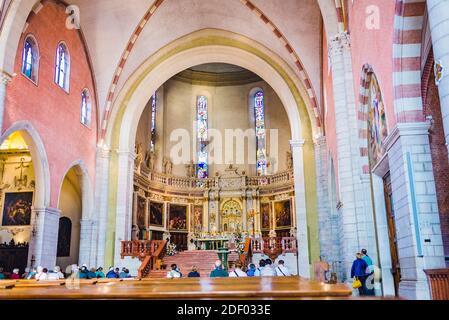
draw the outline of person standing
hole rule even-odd
[[[360,281],[362,285],[358,288],[360,296],[362,296],[366,295],[365,288],[366,288],[365,284],[367,275],[366,271],[368,266],[366,262],[362,258],[361,253],[357,253],[356,256],[356,260],[353,262],[351,270],[351,277]]]
[[[372,260],[370,256],[368,256],[366,248],[361,250],[362,258],[367,264],[368,265],[366,273],[368,274],[367,276],[367,280],[365,283],[365,291],[366,295],[373,296],[375,295],[374,284],[374,265]]]

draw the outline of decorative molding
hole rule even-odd
[[[424,135],[428,136],[430,127],[431,126],[430,122],[411,122],[409,123],[397,123],[396,127],[392,131],[389,136],[385,137],[384,144],[385,150],[388,152],[399,138],[402,136],[415,136]]]
[[[188,69],[181,72],[171,79],[194,85],[215,86],[233,86],[249,84],[264,81],[264,80],[252,72],[247,70],[238,72],[226,72],[220,73],[199,71]]]
[[[338,54],[340,54],[346,49],[350,49],[351,45],[350,35],[346,32],[341,32],[329,40],[328,45],[329,55],[331,62],[332,65],[333,63],[333,57]]]
[[[300,140],[290,140],[290,144],[292,148],[298,148],[296,147],[303,148],[305,143],[305,142],[306,141],[302,139]]]

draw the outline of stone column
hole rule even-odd
[[[429,289],[424,269],[436,269],[445,267],[444,254],[433,171],[429,142],[429,123],[399,123],[386,139],[385,144],[389,160],[391,176],[396,229],[398,241],[397,245],[402,278],[399,288],[400,296],[410,299],[429,299]]]
[[[31,222],[32,230],[30,241],[28,260],[29,261],[28,265],[34,267],[41,266],[50,270],[56,265],[57,247],[58,242],[59,220],[61,213],[60,209],[52,208],[33,208],[32,213],[32,218]]]
[[[303,152],[304,140],[298,141],[290,141],[291,145],[293,159],[295,192],[295,204],[297,228],[298,254],[298,275],[305,278],[311,278],[310,269],[309,249],[308,236],[308,228],[306,206],[305,181],[304,162]]]
[[[91,246],[95,246],[93,235],[93,229],[94,224],[93,220],[80,220],[81,227],[80,234],[79,261],[79,265],[85,264],[89,266],[96,266],[95,261],[91,261]]]
[[[97,242],[96,259],[98,266],[102,266],[105,268],[108,266],[104,266],[105,260],[105,252],[108,216],[108,191],[109,175],[110,151],[106,148],[97,147],[96,162],[95,187],[94,218],[97,222]]]
[[[121,259],[121,242],[131,240],[132,218],[133,181],[133,177],[135,154],[129,151],[117,151],[118,157],[118,170],[117,197],[115,229],[115,239],[114,262],[116,265],[120,265]]]
[[[444,76],[440,83],[438,88],[439,90],[441,109],[447,146],[449,147],[449,1],[445,0],[427,0],[428,17],[432,40],[433,46],[433,50],[435,61],[440,61],[445,68],[444,72]]]
[[[0,71],[0,133],[4,132],[3,131],[4,110],[6,105],[5,103],[6,101],[6,92],[7,84],[12,80],[12,76],[7,73],[3,71]]]
[[[355,98],[353,83],[353,74],[349,34],[341,32],[329,41],[329,54],[331,58],[335,112],[338,170],[340,198],[341,205],[340,236],[342,266],[345,271],[347,281],[350,277],[350,271],[356,252],[375,243],[374,232],[374,226],[372,222],[372,216],[370,196],[370,190],[363,181],[360,157],[359,137]],[[369,248],[372,254],[377,251]]]

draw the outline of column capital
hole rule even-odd
[[[316,146],[322,146],[326,144],[327,140],[325,136],[321,135],[317,136],[316,136],[313,141]]]
[[[304,146],[305,142],[305,140],[301,139],[297,140],[290,140],[290,144],[292,148],[302,148]]]
[[[3,70],[0,70],[0,84],[5,85],[7,85],[13,79],[14,75],[12,75],[9,73]]]
[[[103,158],[109,158],[111,154],[111,150],[107,147],[104,145],[102,146],[98,145],[97,148],[97,155]]]
[[[345,49],[349,49],[351,45],[350,36],[347,32],[341,32],[329,39],[328,44],[329,56],[331,57],[336,54],[340,53]]]
[[[397,140],[402,136],[412,136],[425,135],[429,135],[429,130],[431,125],[429,121],[424,122],[400,123],[399,122],[390,134],[384,141],[384,146],[386,151],[390,150]]]

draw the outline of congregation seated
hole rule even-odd
[[[0,269],[0,280],[4,280],[6,277],[4,273],[4,270],[1,266]]]
[[[182,274],[179,270],[177,265],[176,264],[172,264],[171,266],[171,270],[167,273],[167,278],[173,279],[174,278],[182,278]]]
[[[110,268],[107,274],[106,273],[106,278],[111,279],[115,278],[119,278],[119,271],[118,273],[119,269],[118,268],[114,269],[114,267],[110,267]]]
[[[229,277],[247,277],[247,274],[240,268],[242,268],[242,264],[240,262],[236,262],[234,265],[234,270],[229,273]]]
[[[267,277],[276,276],[276,272],[273,269],[271,263],[266,263],[268,262],[268,259],[271,262],[270,258],[265,260],[261,260],[259,263],[259,268],[257,273],[256,271],[256,276]]]
[[[60,268],[59,266],[55,266],[53,272],[48,273],[48,280],[60,280],[65,278],[64,274],[62,273]]]
[[[289,270],[284,264],[285,264],[284,260],[279,260],[278,265],[275,270],[276,270],[276,275],[279,276],[291,276],[291,272]]]
[[[126,279],[131,278],[131,277],[130,273],[128,269],[124,267],[120,273],[119,276],[120,279]]]
[[[48,270],[47,268],[39,267],[37,269],[37,274],[36,272],[35,279],[38,281],[44,281],[48,280]]]
[[[195,278],[200,277],[200,273],[197,271],[197,267],[195,265],[194,267],[193,265],[192,270],[188,275],[189,278]]]
[[[219,260],[218,259],[215,263],[214,268],[210,275],[211,278],[222,277],[229,277],[228,273],[224,270],[222,266],[222,262]]]
[[[13,271],[10,277],[10,279],[14,280],[18,280],[20,279],[19,270],[20,269],[17,268],[13,269]]]
[[[89,279],[89,272],[86,265],[83,265],[80,269],[78,274],[78,278],[81,279]]]

